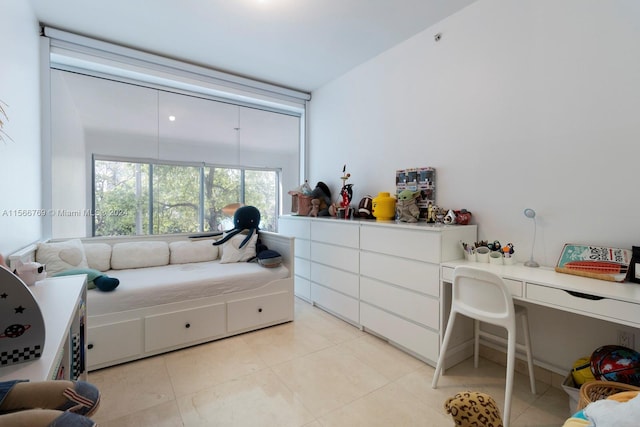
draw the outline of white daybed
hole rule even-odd
[[[195,246],[211,248],[212,240],[190,241],[187,235],[176,235],[97,238],[81,239],[89,267],[97,269],[120,280],[120,285],[113,292],[103,292],[95,288],[87,292],[87,362],[89,370],[94,370],[293,320],[294,307],[293,276],[294,238],[260,230],[260,239],[271,249],[278,251],[283,257],[282,265],[275,268],[267,268],[253,262],[220,263],[220,255],[214,260],[202,260],[202,251]],[[10,263],[37,259],[36,244],[8,257]],[[219,245],[220,253],[225,250]]]

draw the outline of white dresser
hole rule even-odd
[[[292,216],[282,216],[279,221],[279,233],[296,236],[296,295],[364,329],[382,337],[427,362],[434,364],[438,358],[441,313],[440,276],[440,263],[464,257],[460,241],[471,242],[477,241],[477,226],[438,226],[421,222],[416,224],[362,220],[341,220],[333,218],[315,218]]]

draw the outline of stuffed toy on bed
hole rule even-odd
[[[80,268],[76,269],[71,269],[56,273],[52,277],[87,274],[87,289],[92,289],[96,288],[101,291],[106,292],[113,291],[120,284],[119,279],[111,277],[98,270],[87,268]]]
[[[234,216],[234,229],[226,232],[223,238],[214,242],[213,245],[216,246],[221,245],[237,234],[241,233],[248,230],[248,233],[246,237],[239,246],[240,249],[248,242],[249,242],[254,233],[258,233],[261,216],[260,218],[260,212],[255,206],[242,206],[235,211]]]

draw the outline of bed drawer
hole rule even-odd
[[[211,305],[145,317],[145,352],[151,352],[193,342],[193,343],[222,336],[226,333],[225,322],[225,303]]]
[[[87,360],[89,369],[91,369],[108,362],[114,362],[134,357],[142,354],[143,350],[142,346],[143,324],[142,319],[134,319],[105,325],[87,328]]]
[[[253,329],[260,326],[267,326],[274,323],[293,319],[292,304],[291,300],[293,297],[290,292],[279,292],[268,295],[252,298],[230,301],[228,303],[227,318],[228,332],[230,333],[244,330]]]

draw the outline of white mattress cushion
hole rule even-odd
[[[47,273],[50,275],[71,269],[82,268],[88,268],[88,265],[82,242],[78,239],[72,239],[67,241],[50,243],[39,243],[36,253],[36,261],[46,266]]]
[[[170,255],[170,264],[182,264],[187,263],[212,261],[218,258],[219,251],[218,246],[213,246],[214,239],[205,239],[207,240],[189,241],[176,241],[169,243]]]
[[[89,268],[105,272],[111,268],[111,256],[112,250],[111,245],[104,243],[85,243],[83,244]]]
[[[245,291],[262,287],[275,280],[289,277],[289,270],[284,265],[274,268],[265,268],[255,263],[242,262],[238,263],[220,264],[220,260],[208,262],[177,264],[146,268],[111,270],[105,273],[120,280],[120,284],[113,292],[103,292],[95,288],[87,293],[87,304],[89,315],[94,316],[165,304]]]
[[[138,268],[160,266],[168,264],[170,255],[168,243],[163,241],[143,241],[141,242],[126,242],[114,244],[112,248],[111,263],[111,268],[114,270]]]

